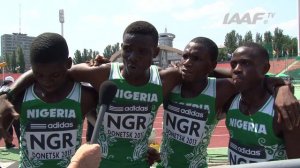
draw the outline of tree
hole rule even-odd
[[[16,63],[17,67],[16,68],[18,67],[18,72],[23,73],[25,72],[25,64],[24,55],[23,51],[21,47],[17,47]]]
[[[272,35],[270,31],[266,31],[264,34],[263,44],[264,48],[268,51],[270,57],[274,56],[273,55],[272,39]]]
[[[74,54],[74,56],[72,60],[74,64],[78,64],[84,62],[82,61],[81,52],[78,50],[76,50]]]
[[[248,43],[253,42],[252,34],[251,31],[250,31],[246,32],[246,33],[244,37],[244,43]]]
[[[93,56],[93,60],[98,54],[99,56],[99,52],[97,51],[93,51],[92,58]]]
[[[89,50],[85,49],[84,49],[82,53],[81,52],[80,50],[76,50],[74,54],[73,63],[76,64],[83,63],[91,60],[92,59],[93,59],[97,56],[95,55],[99,55],[99,52],[98,51],[94,51],[90,49]]]
[[[218,48],[219,52],[217,60],[218,62],[223,61],[227,61],[228,59],[226,52],[226,48],[224,47],[225,48],[220,48],[219,49]]]
[[[236,32],[237,31],[233,30],[232,31],[226,34],[225,39],[224,45],[226,46],[227,52],[231,54],[237,47],[237,39]]]
[[[297,39],[295,38],[291,38],[291,37],[287,35],[283,35],[283,40],[282,38],[283,44],[282,43],[283,52],[283,56],[292,56],[297,55]]]
[[[239,34],[237,32],[236,36],[237,40],[237,46],[239,46],[243,45],[243,37]]]
[[[259,44],[262,44],[263,43],[262,39],[262,35],[260,33],[256,33],[255,42]]]
[[[116,44],[112,46],[110,45],[107,46],[104,50],[103,55],[104,57],[109,59],[114,53],[120,50],[120,46],[119,43],[116,43]]]
[[[5,56],[4,60],[6,63],[7,64],[6,68],[9,72],[11,65],[10,55],[7,53],[5,53],[5,54],[4,58]]]
[[[276,57],[278,58],[281,54],[282,56],[283,50],[283,37],[284,39],[283,34],[283,30],[282,30],[277,27],[277,29],[276,27],[274,31],[273,44],[273,48],[275,51]]]
[[[11,63],[10,68],[11,72],[16,73],[17,72],[16,69],[17,65],[16,60],[16,53],[14,50],[11,58]]]

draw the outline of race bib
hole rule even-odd
[[[147,129],[152,120],[151,111],[151,105],[149,104],[145,104],[125,105],[111,104],[108,109],[104,116],[103,124],[104,126],[104,130],[107,135],[119,138],[132,139],[140,139],[144,137]]]
[[[32,120],[27,126],[25,134],[26,142],[27,149],[29,158],[32,159],[43,160],[47,160],[60,159],[72,156],[75,152],[77,135],[78,131],[76,127],[76,120],[71,119],[67,121],[63,120],[47,121],[42,121],[44,122]]]
[[[164,131],[167,136],[187,144],[192,146],[196,146],[201,140],[200,138],[202,133],[204,132],[204,128],[206,123],[208,114],[208,110],[191,107],[189,107],[175,103],[171,102],[169,102],[166,107],[164,115]]]
[[[241,164],[252,163],[267,161],[266,159],[266,155],[264,147],[260,146],[248,146],[240,144],[233,139],[230,139],[228,151],[229,151],[228,157],[231,165]]]

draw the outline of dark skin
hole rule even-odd
[[[135,34],[125,34],[123,38],[122,50],[121,57],[122,55],[124,65],[120,67],[121,74],[126,80],[130,84],[136,86],[140,86],[144,85],[148,82],[150,75],[150,71],[149,69],[153,59],[158,55],[159,49],[155,43],[151,36],[147,35]],[[76,80],[90,83],[94,88],[98,90],[102,83],[109,78],[111,66],[110,64],[103,64],[98,67],[92,67],[87,64],[81,64],[73,66],[70,70],[70,74],[72,78]],[[180,72],[175,68],[170,68],[165,70],[160,70],[159,74],[162,81],[163,89],[163,94],[165,98],[173,87],[181,81]]]
[[[213,71],[216,66],[217,62],[212,59],[209,52],[207,50],[203,45],[198,43],[190,42],[185,48],[183,53],[182,68],[182,76],[183,80],[181,93],[183,98],[190,98],[198,96],[205,88],[207,84],[208,80],[208,75]],[[216,110],[221,111],[226,102],[228,102],[233,95],[237,93],[237,92],[232,83],[230,79],[217,79],[216,88],[217,89],[216,94]]]
[[[249,47],[239,47],[234,53],[231,62],[232,71],[232,75],[233,81],[235,85],[240,92],[242,96],[243,101],[240,102],[240,109],[245,115],[249,115],[254,114],[262,107],[269,97],[270,95],[266,90],[264,83],[264,76],[268,71],[270,66],[268,62],[259,57],[259,54],[255,53],[254,49]],[[299,144],[300,138],[300,127],[290,130],[286,129],[282,122],[278,121],[280,113],[276,113],[273,122],[273,128],[276,135],[284,139],[284,141],[288,158],[300,158],[300,148]]]
[[[34,76],[35,82],[34,91],[37,96],[42,100],[48,103],[55,103],[60,101],[66,98],[72,90],[75,82],[68,77],[67,70],[72,66],[71,58],[69,58],[63,63],[49,63],[45,64],[45,63],[41,64],[41,63],[32,64],[32,69]],[[86,87],[82,86],[81,99],[81,104],[82,118],[88,113],[92,111],[96,108],[98,96],[95,91],[91,88]],[[16,108],[16,111],[20,112],[20,109],[24,95],[24,92],[22,95],[18,96],[14,103]]]

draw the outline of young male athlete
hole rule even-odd
[[[259,162],[285,159],[288,158],[300,158],[300,148],[299,144],[300,138],[300,131],[299,127],[292,130],[288,130],[282,125],[284,124],[277,122],[280,115],[274,108],[274,96],[267,92],[264,83],[265,74],[267,73],[270,67],[268,53],[261,45],[254,43],[248,43],[236,49],[231,60],[232,78],[235,86],[240,92],[234,99],[227,113],[226,124],[230,134],[230,142],[228,147],[229,151],[228,157],[229,157],[230,164],[239,164]]]
[[[145,159],[147,148],[147,142],[153,125],[153,121],[158,107],[161,104],[163,97],[166,97],[173,87],[178,84],[181,76],[177,69],[171,69],[159,71],[156,66],[151,66],[152,60],[158,54],[159,50],[157,46],[158,34],[154,26],[147,22],[142,21],[138,21],[129,25],[126,29],[123,35],[122,55],[124,66],[117,63],[105,64],[98,67],[91,67],[86,64],[74,65],[70,71],[71,76],[76,80],[90,83],[94,88],[98,89],[102,82],[106,80],[112,80],[117,84],[119,88],[113,103],[105,114],[102,130],[99,136],[99,143],[101,144],[103,157],[100,167],[149,167]]]
[[[207,167],[207,148],[210,141],[211,135],[218,121],[217,116],[218,112],[222,111],[223,107],[237,91],[234,86],[231,79],[221,79],[209,78],[208,76],[214,69],[217,63],[218,49],[217,45],[210,39],[203,37],[197,37],[190,41],[183,51],[182,70],[182,84],[178,85],[174,88],[164,104],[163,140],[161,147],[161,163],[156,167]]]
[[[96,108],[97,100],[97,94],[90,88],[85,88],[79,83],[75,82],[68,77],[67,70],[72,66],[72,61],[69,55],[67,43],[63,37],[55,33],[43,33],[37,37],[33,42],[30,49],[30,60],[35,81],[22,95],[18,95],[16,99],[13,103],[15,105],[16,111],[20,113],[20,127],[21,133],[20,142],[20,167],[66,167],[69,163],[70,159],[74,154],[76,150],[81,144],[82,124],[84,115]]]

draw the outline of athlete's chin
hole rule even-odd
[[[194,78],[192,75],[184,74],[183,73],[182,78],[185,82],[191,82],[195,79]]]

